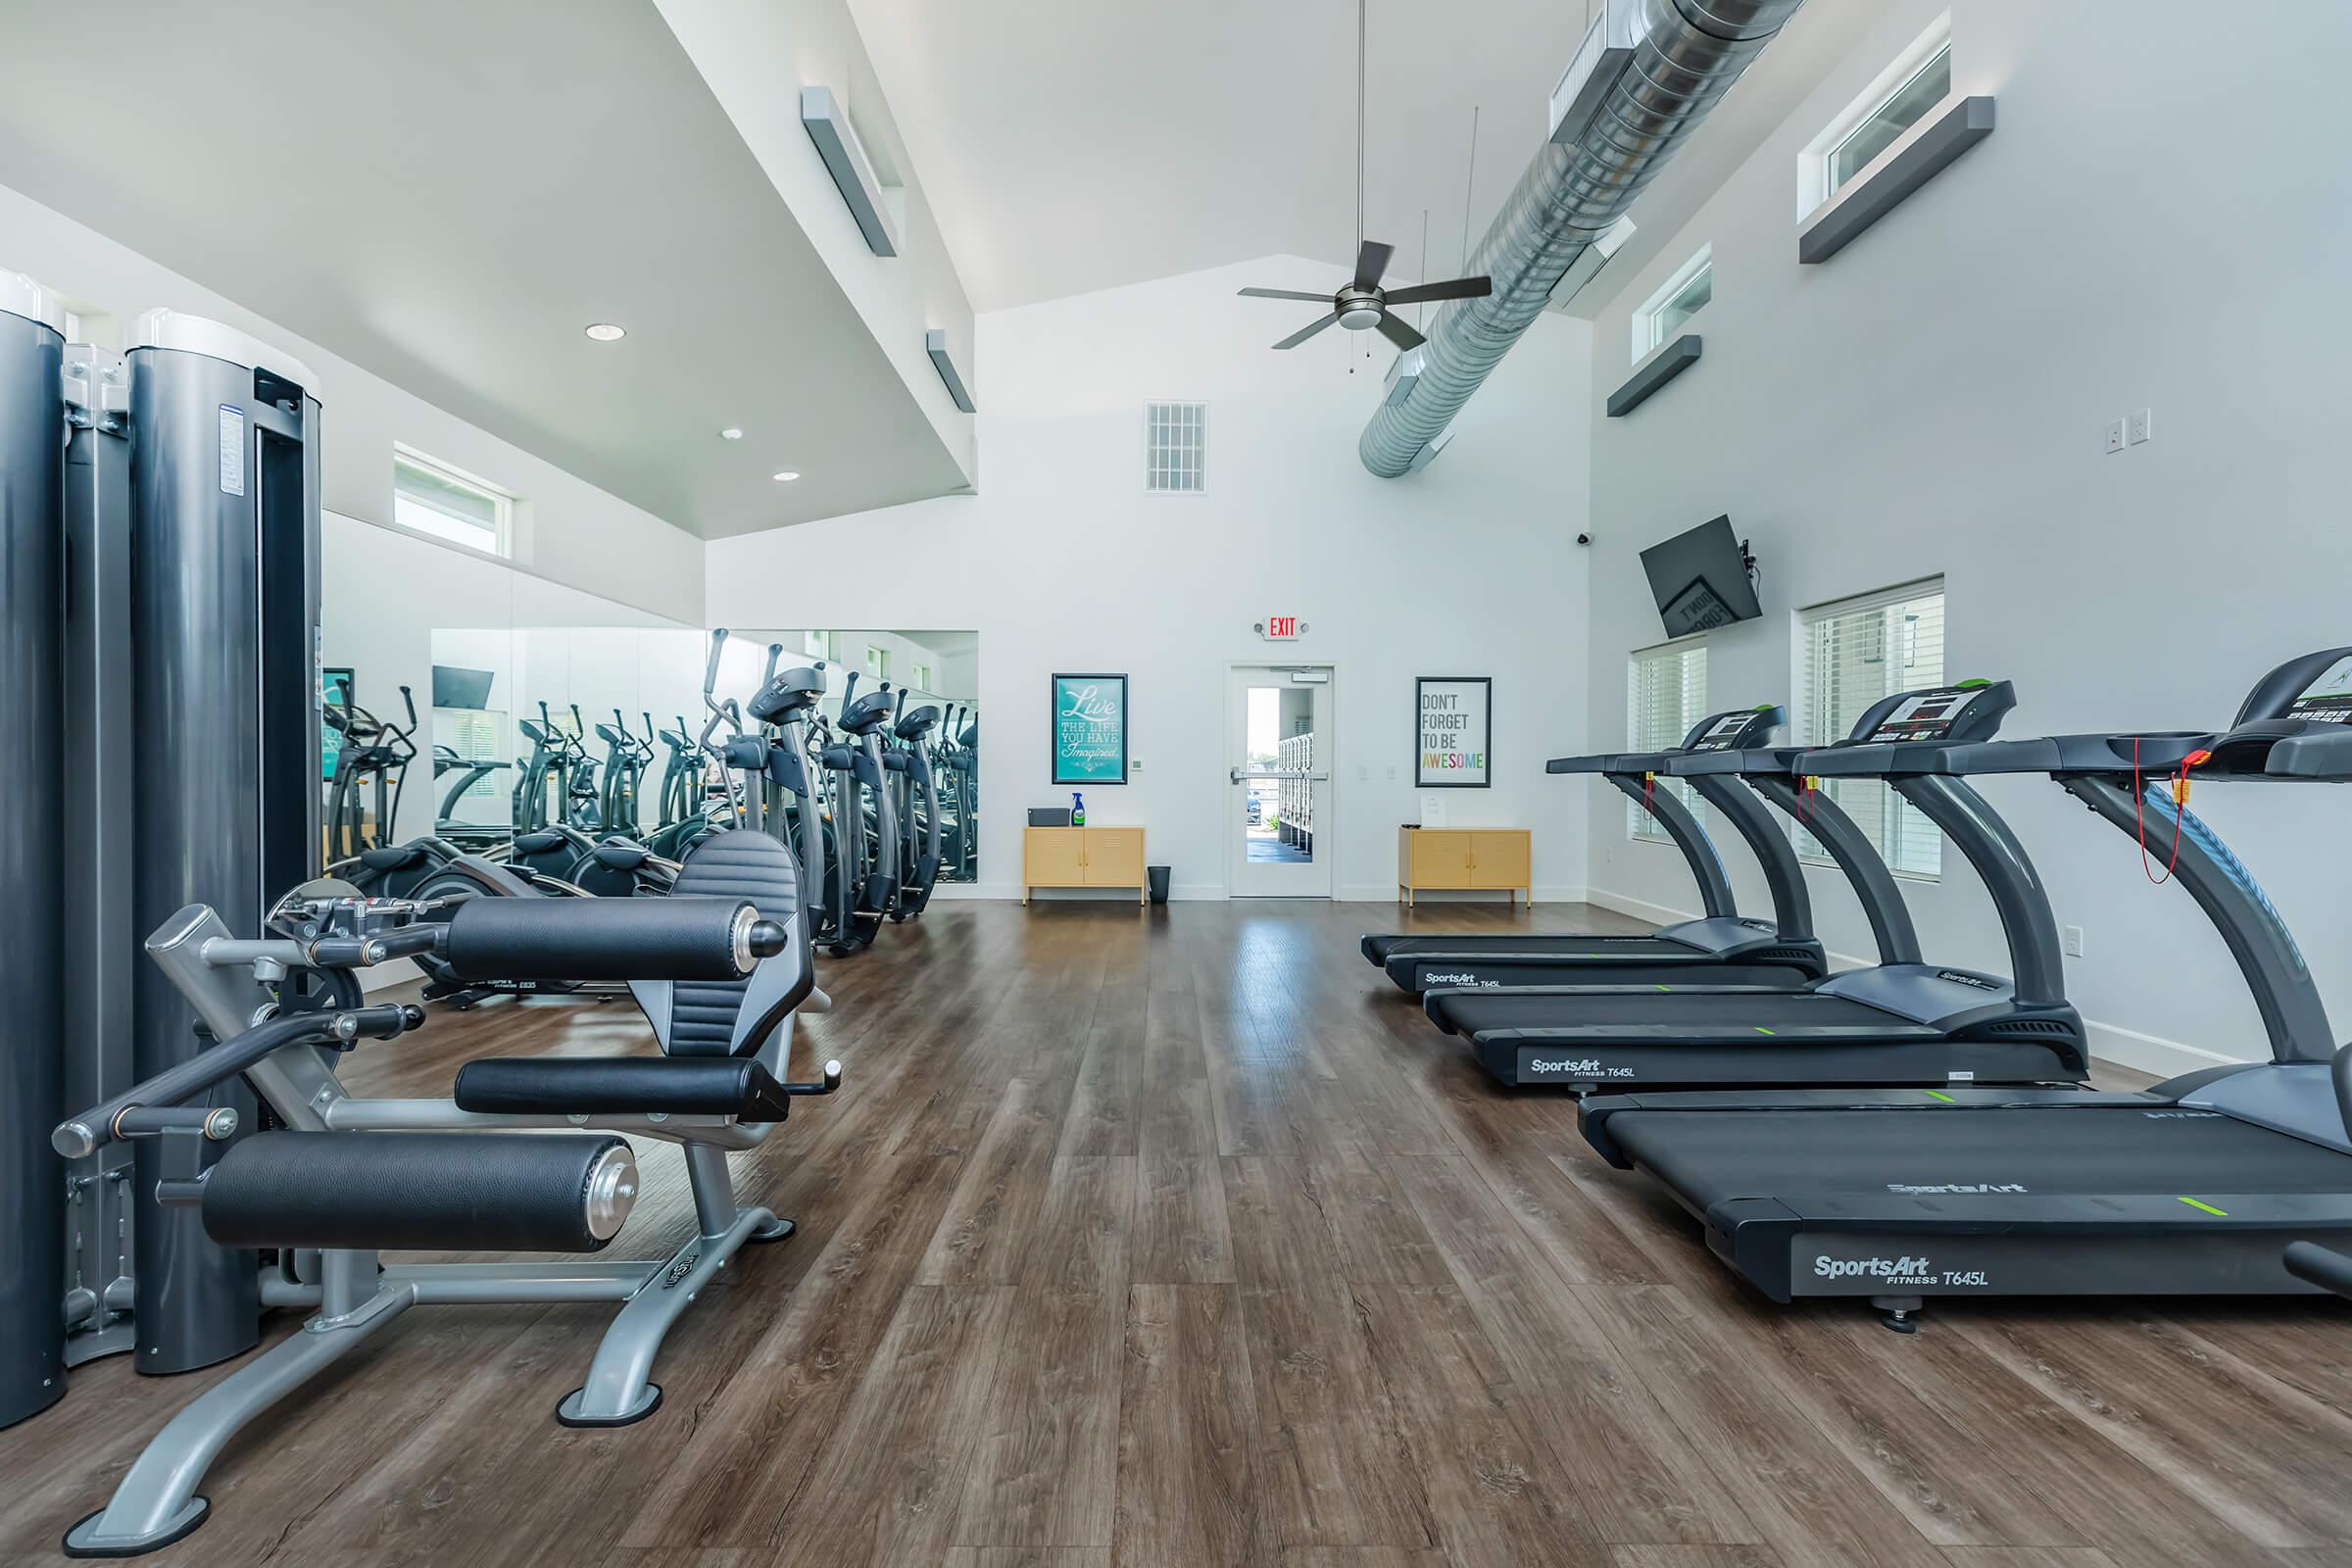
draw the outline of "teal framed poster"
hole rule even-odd
[[[1123,674],[1057,674],[1053,675],[1053,782],[1058,785],[1125,785],[1128,771],[1127,695],[1128,677]]]

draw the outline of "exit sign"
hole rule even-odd
[[[1304,623],[1294,615],[1269,615],[1257,628],[1267,640],[1297,640],[1306,629]]]

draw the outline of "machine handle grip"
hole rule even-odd
[[[779,642],[768,644],[766,652],[766,660],[762,675],[762,683],[772,679],[784,650],[784,645]]]
[[[842,702],[842,706],[845,710],[854,698],[859,670],[853,668],[846,673]]]
[[[703,689],[707,702],[714,692],[719,673],[722,652],[729,633],[724,627],[712,629],[710,651],[707,662]]]
[[[738,980],[750,974],[761,957],[783,950],[787,937],[780,925],[760,919],[750,902],[717,898],[671,897],[659,899],[472,899],[459,905],[448,923],[441,950],[454,975],[461,980]]]
[[[142,1127],[124,1121],[126,1113],[143,1107],[172,1106],[227,1080],[289,1045],[343,1045],[362,1037],[391,1039],[422,1022],[422,1010],[412,1005],[386,1004],[348,1010],[281,1014],[258,1024],[60,1124],[52,1133],[51,1146],[63,1156],[76,1159],[120,1139],[140,1134]]]
[[[413,733],[416,729],[418,721],[416,708],[414,703],[412,686],[403,683],[399,688],[407,713],[409,731]]]

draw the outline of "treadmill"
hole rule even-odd
[[[1804,821],[1846,869],[1868,907],[1886,896],[1901,906],[1882,860],[1827,798],[1798,788],[1799,779],[1822,776],[1881,778],[1919,808],[1965,856],[1990,894],[2006,935],[2015,979],[1920,960],[1907,918],[1896,923],[1883,906],[1873,916],[1884,961],[1788,991],[1686,985],[1431,991],[1424,1009],[1441,1028],[1469,1038],[1482,1064],[1505,1085],[1553,1085],[1584,1092],[1610,1086],[2074,1083],[2088,1077],[2088,1052],[2081,1015],[2065,999],[2057,929],[2037,874],[2010,828],[1961,775],[2015,703],[2010,683],[1971,681],[1896,694],[1866,710],[1848,738],[1825,749],[1689,760],[1692,768],[1735,768],[1782,810]]]
[[[1777,917],[1771,921],[1739,915],[1722,860],[1705,830],[1674,793],[1652,789],[1650,780],[1674,760],[1691,754],[1722,754],[1766,746],[1786,721],[1784,709],[1769,705],[1710,714],[1692,727],[1678,748],[1660,752],[1553,759],[1545,764],[1549,774],[1597,774],[1644,808],[1677,847],[1698,884],[1704,915],[1643,935],[1501,934],[1363,935],[1359,948],[1400,988],[1415,995],[1432,988],[1639,983],[1680,978],[1790,990],[1827,974],[1826,953],[1810,929],[1810,906],[1800,866],[1753,795],[1718,780],[1694,780],[1695,789],[1741,834],[1763,865]]]
[[[2272,1059],[2201,1069],[2136,1094],[1991,1088],[1611,1096],[1586,1100],[1579,1118],[1588,1141],[1615,1166],[1646,1170],[1702,1222],[1715,1254],[1775,1301],[1813,1297],[1862,1298],[1906,1333],[1929,1296],[2312,1294],[2352,1279],[2327,1251],[2352,1243],[2352,1048],[2337,1053],[2317,986],[2285,924],[2230,850],[2169,790],[2172,775],[2210,781],[2352,781],[2352,647],[2293,660],[2264,677],[2224,734],[2071,735],[1983,748],[1971,769],[2042,772],[2165,864],[2218,929],[2258,1005]]]

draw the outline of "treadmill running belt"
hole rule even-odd
[[[1754,1030],[1757,1044],[1770,1044],[1766,1030],[1877,1029],[1898,1036],[1920,1032],[1921,1026],[1877,1007],[1845,998],[1807,992],[1671,990],[1522,992],[1469,991],[1437,994],[1428,999],[1427,1009],[1442,1025],[1473,1038],[1516,1030],[1685,1027],[1695,1034],[1728,1029]]]
[[[1608,1132],[1622,1152],[1702,1212],[1729,1200],[1848,1193],[1884,1199],[1903,1187],[2014,1183],[2032,1194],[2352,1193],[2352,1156],[2218,1113],[2181,1110],[2160,1101],[2148,1105],[2067,1109],[1991,1108],[1879,1111],[1621,1111],[1609,1117]],[[1936,1207],[1934,1195],[1922,1195],[1923,1210]]]

